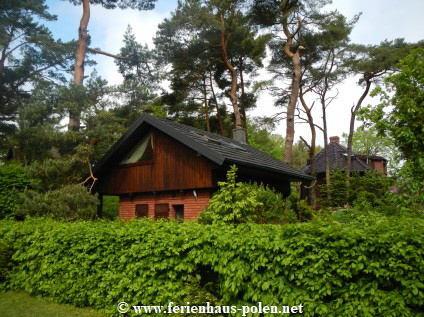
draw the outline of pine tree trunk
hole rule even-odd
[[[327,186],[329,186],[331,182],[330,177],[330,169],[329,154],[328,143],[329,145],[328,139],[327,126],[326,113],[326,109],[325,104],[322,104],[323,126],[324,143],[325,163],[325,177]]]
[[[291,56],[293,67],[293,72],[291,92],[290,99],[287,108],[286,131],[285,145],[284,156],[284,163],[291,164],[295,130],[295,121],[294,119],[296,106],[299,93],[300,82],[301,76],[301,69],[300,54],[298,49],[297,52]]]
[[[235,129],[241,129],[243,128],[240,111],[238,104],[238,100],[236,92],[237,90],[237,73],[235,69],[231,63],[228,56],[227,47],[227,42],[225,30],[225,26],[224,17],[221,13],[221,37],[220,42],[221,46],[221,50],[224,64],[225,64],[231,76],[231,89],[229,94],[231,101],[234,113],[235,119]]]
[[[287,40],[284,49],[284,54],[291,59],[293,66],[292,84],[290,98],[287,108],[286,131],[285,146],[283,160],[286,164],[292,164],[292,157],[294,137],[295,131],[294,126],[295,122],[294,117],[297,100],[299,94],[301,75],[300,47],[299,46],[294,54],[292,51],[292,47],[294,38],[299,32],[302,27],[302,22],[299,17],[297,23],[297,28],[291,32],[289,28],[289,23],[287,18],[283,18],[282,21],[283,31]],[[283,16],[288,16],[292,8],[292,4],[288,1],[282,2],[281,1]]]
[[[368,78],[365,77],[366,85],[365,89],[363,93],[357,103],[354,109],[351,110],[351,116],[349,130],[347,149],[347,160],[346,175],[347,173],[346,182],[347,188],[351,187],[350,186],[350,178],[352,161],[352,157],[353,149],[352,151],[353,143],[353,139],[355,123],[356,115],[361,106],[363,101],[368,94],[370,89],[371,84],[371,80]]]
[[[311,134],[311,142],[309,148],[309,160],[311,168],[311,175],[313,179],[312,184],[308,189],[308,202],[313,208],[316,204],[316,166],[315,158],[316,140],[316,129],[314,124],[313,117],[311,112],[311,108],[308,107],[303,97],[302,91],[300,94],[300,100],[303,107],[308,118],[308,123],[310,128]]]
[[[240,79],[241,93],[241,97],[240,108],[242,119],[242,124],[243,126],[246,130],[246,142],[248,142],[247,123],[247,119],[245,107],[245,99],[246,101],[245,94],[245,90],[243,74],[243,61],[241,57],[240,57],[239,61],[240,65]]]
[[[78,86],[82,86],[84,78],[84,62],[86,51],[87,45],[89,40],[89,36],[87,31],[87,27],[89,22],[90,16],[90,5],[89,0],[82,0],[83,10],[83,14],[80,22],[80,26],[78,32],[78,38],[76,54],[75,58],[74,79],[74,84]],[[79,109],[74,109],[69,111],[69,116],[68,131],[79,131],[80,127],[80,116],[81,114]]]
[[[208,102],[207,97],[206,80],[206,76],[204,75],[203,75],[203,88],[204,106],[205,117],[207,130],[209,132],[211,131],[210,127],[209,116]]]

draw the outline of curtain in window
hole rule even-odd
[[[152,146],[151,143],[152,134],[150,133],[144,137],[125,157],[120,163],[121,164],[127,164],[139,162],[146,150],[148,146]]]

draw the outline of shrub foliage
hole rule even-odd
[[[97,195],[93,195],[82,185],[77,184],[75,185],[66,185],[58,189],[47,191],[45,193],[33,190],[25,190],[18,196],[15,211],[15,215],[20,218],[24,218],[26,216],[49,216],[53,218],[70,220],[85,219],[93,219],[97,217],[97,210],[98,200]]]
[[[116,303],[126,301],[133,305],[157,305],[171,301],[177,304],[204,304],[208,300],[211,304],[236,305],[256,305],[260,301],[265,305],[304,305],[304,316],[424,316],[424,221],[419,219],[379,217],[345,224],[314,222],[281,226],[271,225],[243,224],[235,227],[222,224],[204,225],[195,223],[155,222],[148,220],[135,220],[129,223],[113,222],[84,222],[64,223],[51,220],[29,220],[20,223],[4,220],[0,222],[0,239],[14,250],[12,258],[14,267],[10,270],[0,288],[22,290],[64,302],[106,310],[112,315],[116,314]]]
[[[346,205],[354,206],[365,201],[372,207],[375,207],[385,205],[389,203],[390,190],[394,183],[393,179],[381,175],[374,170],[368,171],[363,175],[354,172],[350,181],[350,188],[346,188],[346,174],[342,171],[333,171],[330,176],[331,181],[330,185],[322,185],[322,191],[323,197],[321,201],[322,206],[327,207],[340,207]]]
[[[199,218],[199,222],[208,224],[220,222],[235,224],[254,222],[257,223],[292,223],[298,220],[303,221],[312,218],[311,209],[296,197],[292,197],[284,199],[282,195],[269,186],[261,184],[236,182],[236,177],[237,167],[233,164],[227,174],[227,181],[218,183],[220,188],[213,196],[205,210]]]
[[[9,164],[0,166],[0,219],[1,219],[12,213],[15,206],[15,197],[14,192],[21,191],[27,187],[31,185],[31,180],[29,176],[27,176],[23,167],[17,164]]]

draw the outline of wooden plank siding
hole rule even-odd
[[[99,178],[96,189],[100,194],[115,195],[130,193],[151,192],[156,191],[201,188],[209,188],[213,187],[212,174],[213,170],[219,168],[217,165],[201,156],[198,156],[196,152],[158,130],[153,129],[153,160],[145,164],[136,165],[132,164],[127,166],[118,166],[114,168],[108,173]]]

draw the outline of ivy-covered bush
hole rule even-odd
[[[87,188],[81,185],[65,185],[62,188],[48,191],[44,193],[33,190],[24,190],[17,198],[17,204],[15,208],[15,215],[20,218],[24,218],[26,216],[49,216],[58,219],[76,220],[79,219],[94,219],[97,215],[97,206],[99,202],[97,196],[88,192]]]
[[[226,182],[219,182],[220,189],[214,194],[205,210],[199,217],[199,222],[208,224],[218,222],[222,222],[236,224],[253,222],[260,223],[289,223],[297,221],[295,209],[293,207],[290,200],[285,200],[282,195],[266,185],[254,183],[248,183],[236,182],[236,176],[237,168],[234,164],[228,172]],[[293,204],[296,208],[296,203]]]
[[[21,191],[27,187],[31,185],[32,182],[30,177],[26,174],[24,169],[21,165],[17,164],[7,164],[0,167],[0,219],[1,219],[11,214],[14,209],[15,205],[15,195],[13,192]]]
[[[0,285],[2,289],[24,290],[32,294],[51,298],[58,301],[105,310],[112,316],[118,316],[116,304],[124,300],[131,305],[159,305],[174,301],[174,304],[204,305],[207,300],[213,305],[257,305],[259,301],[266,305],[303,305],[304,316],[394,316],[424,316],[424,219],[382,217],[362,218],[348,224],[333,222],[316,222],[278,225],[241,224],[237,226],[218,224],[206,226],[197,223],[155,222],[147,219],[135,220],[128,223],[104,221],[92,222],[61,222],[45,219],[30,219],[24,222],[0,221],[0,239],[15,250],[12,258],[14,266],[6,276],[6,281]]]

